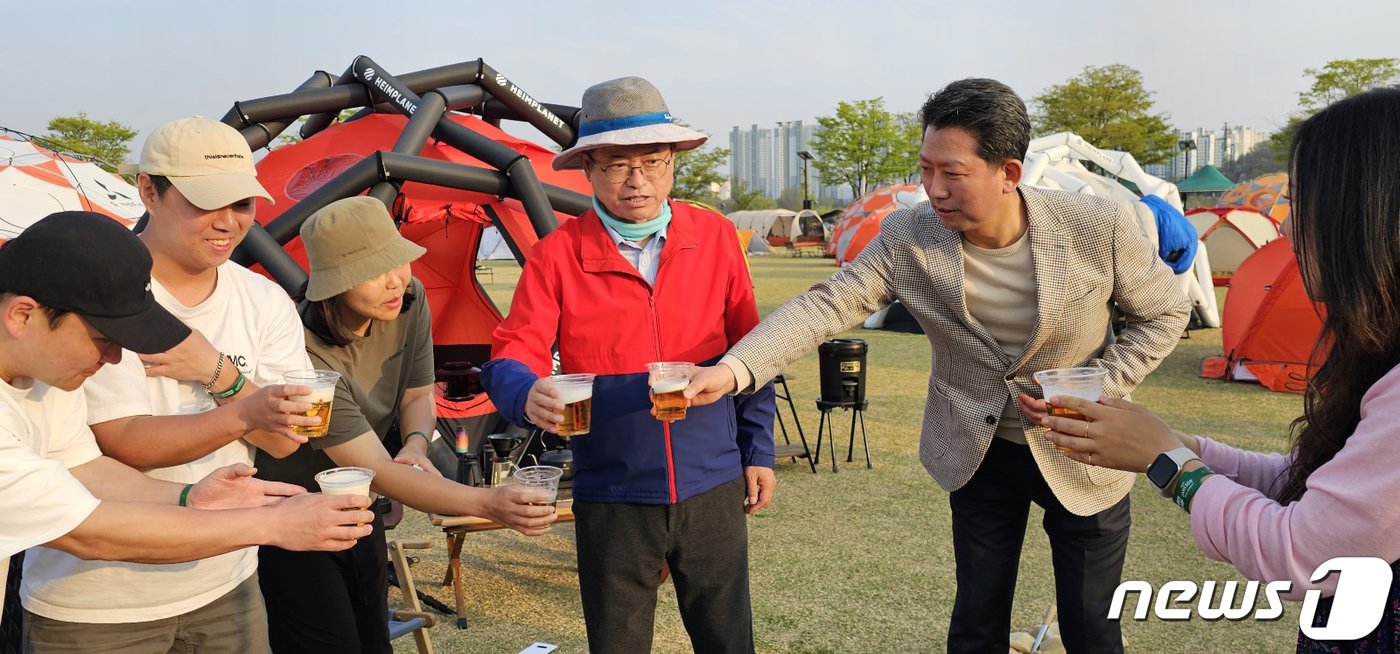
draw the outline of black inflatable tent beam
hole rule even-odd
[[[313,192],[265,226],[255,225],[233,257],[240,264],[262,263],[277,282],[293,297],[302,297],[307,275],[279,245],[291,240],[311,214],[334,201],[356,195],[372,185],[384,181],[417,182],[500,196],[509,196],[513,180],[499,171],[393,152],[377,152],[356,163]],[[548,184],[541,184],[544,194],[552,206],[563,212],[578,215],[592,207],[589,197],[571,190]],[[506,230],[501,230],[513,252],[519,253],[519,249]]]
[[[426,117],[435,123],[432,134],[452,146],[505,173],[511,180],[512,195],[521,202],[536,234],[542,238],[557,228],[558,222],[528,157],[450,120],[441,120],[444,98],[434,95],[432,116]],[[387,100],[401,113],[410,117],[410,125],[415,115],[420,111],[425,100],[367,56],[356,56],[351,66],[354,76],[370,90],[371,97],[377,100]],[[381,185],[370,192],[384,201],[387,192]],[[413,153],[417,153],[426,141],[424,134]],[[392,202],[392,196],[388,196],[386,206]],[[418,122],[420,130],[424,123]],[[405,143],[401,137],[399,145]]]
[[[514,119],[529,123],[562,147],[570,147],[577,138],[575,125],[578,108],[538,102],[481,59],[401,75],[397,78],[404,88],[418,94],[437,88],[468,84],[477,84],[497,102],[486,104],[503,106],[504,111],[491,107],[488,117]],[[335,116],[341,110],[372,105],[369,88],[348,69],[346,74],[336,79],[329,88],[310,89],[234,103],[222,120],[240,130],[255,123],[313,114],[308,120],[317,119],[317,124],[324,120],[317,115]],[[303,125],[303,138],[315,133]]]

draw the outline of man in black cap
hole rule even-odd
[[[61,212],[40,221],[0,248],[0,558],[0,577],[5,573],[10,555],[39,544],[84,558],[168,563],[189,561],[253,545],[272,544],[291,549],[343,550],[369,533],[366,497],[309,495],[299,487],[253,479],[250,466],[227,466],[194,484],[177,484],[153,479],[101,454],[87,425],[84,394],[74,391],[103,365],[121,360],[122,347],[143,353],[165,351],[186,338],[190,330],[155,302],[150,289],[151,257],[133,233],[103,215],[86,212]],[[25,649],[43,649],[44,643],[30,642]]]

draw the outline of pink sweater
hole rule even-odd
[[[1359,424],[1340,452],[1329,462],[1310,475],[1303,499],[1284,507],[1273,499],[1280,492],[1291,456],[1247,452],[1201,437],[1202,461],[1216,473],[1207,479],[1193,500],[1190,521],[1197,544],[1209,558],[1233,564],[1247,579],[1260,581],[1289,580],[1293,585],[1285,599],[1302,599],[1306,590],[1319,587],[1327,596],[1335,592],[1336,574],[1320,585],[1310,583],[1311,574],[1323,562],[1336,556],[1374,556],[1391,563],[1400,558],[1400,366],[1382,377],[1362,398]]]

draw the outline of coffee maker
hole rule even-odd
[[[511,455],[521,444],[524,439],[522,435],[500,433],[487,436],[491,449],[488,480],[490,486],[497,486],[510,475],[512,470],[515,466]]]

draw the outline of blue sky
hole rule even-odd
[[[0,95],[0,126],[41,134],[49,118],[84,111],[91,117],[128,123],[144,135],[166,120],[195,113],[219,117],[236,101],[290,91],[317,68],[339,74],[356,54],[367,54],[395,74],[482,57],[539,100],[574,105],[588,84],[625,75],[646,76],[662,90],[673,113],[725,144],[730,127],[830,115],[838,101],[882,96],[891,110],[914,111],[928,93],[955,79],[977,75],[1001,79],[1028,99],[1090,65],[1126,64],[1141,70],[1160,110],[1182,129],[1244,123],[1267,132],[1283,122],[1308,82],[1302,70],[1339,58],[1400,56],[1400,3],[1392,0],[1101,2],[942,2],[938,1],[611,3],[525,1],[276,3],[272,2],[40,2],[7,3],[7,35],[0,45],[6,80]]]

